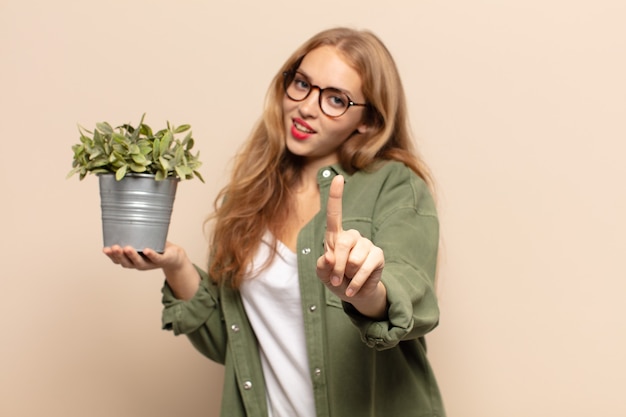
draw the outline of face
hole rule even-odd
[[[339,161],[338,150],[341,144],[354,134],[364,133],[367,127],[363,121],[364,107],[352,106],[340,117],[332,118],[324,114],[319,106],[319,89],[312,89],[308,97],[302,101],[293,101],[284,94],[283,101],[283,109],[286,134],[286,145],[290,152],[305,158],[307,163],[321,166],[335,163]],[[358,73],[348,65],[333,46],[322,46],[311,51],[305,56],[298,69],[298,73],[304,77],[309,85],[316,85],[323,89],[332,87],[341,90],[356,103],[365,103],[362,91],[362,82]]]

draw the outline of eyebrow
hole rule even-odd
[[[328,86],[326,87],[319,87],[325,89],[331,88],[329,89],[332,89],[337,90],[345,94],[352,100],[353,95],[350,91],[340,88],[333,86]],[[311,81],[311,77],[304,71],[299,68],[294,71],[297,73],[299,73],[304,76],[307,80],[307,81]]]

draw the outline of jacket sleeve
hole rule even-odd
[[[164,306],[162,317],[163,329],[173,331],[175,335],[185,334],[197,350],[205,356],[214,361],[223,364],[225,359],[226,343],[226,334],[220,306],[219,290],[216,284],[212,282],[204,271],[196,267],[201,277],[201,282],[197,292],[192,299],[186,301],[177,299],[166,282],[162,290],[162,302]]]
[[[383,250],[385,258],[385,265],[381,279],[387,289],[388,307],[388,319],[381,321],[374,321],[360,314],[354,307],[347,303],[343,303],[344,309],[360,331],[362,339],[368,346],[381,350],[396,346],[400,341],[420,338],[437,326],[439,319],[439,311],[435,289],[435,279],[439,238],[439,224],[433,199],[425,183],[406,169],[392,171],[379,195],[372,226],[372,242]]]

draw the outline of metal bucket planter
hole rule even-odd
[[[146,247],[160,253],[164,251],[177,186],[179,179],[171,178],[157,182],[153,175],[143,174],[127,174],[121,181],[116,181],[114,174],[100,174],[99,179],[102,216],[103,238],[105,247],[114,245],[131,246],[141,253]]]

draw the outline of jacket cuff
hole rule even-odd
[[[346,302],[342,302],[343,307],[353,323],[360,331],[362,341],[369,347],[379,350],[383,350],[395,347],[400,341],[421,336],[436,326],[438,322],[438,310],[435,305],[434,310],[424,298],[412,301],[411,297],[401,284],[396,282],[392,278],[384,281],[387,290],[388,308],[388,317],[384,320],[375,320],[363,315],[352,305]],[[418,308],[414,303],[421,304]]]
[[[206,273],[196,266],[196,268],[201,277],[200,285],[194,297],[189,300],[181,300],[176,298],[167,282],[165,282],[162,291],[162,303],[164,307],[162,314],[162,329],[173,331],[175,335],[191,333],[196,330],[206,322],[209,315],[215,311],[218,305],[217,300],[217,290],[215,285],[210,283]]]

